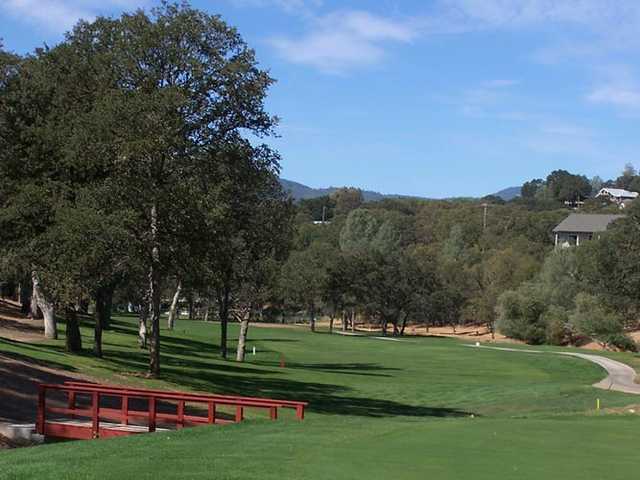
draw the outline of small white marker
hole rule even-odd
[[[255,357],[256,353],[256,348],[254,345],[252,349],[252,353]]]
[[[476,347],[480,347],[480,342],[476,342],[475,345]]]

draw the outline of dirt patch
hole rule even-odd
[[[43,321],[30,319],[21,313],[19,304],[10,300],[0,299],[0,337],[22,342],[34,342],[43,340],[44,330]]]
[[[70,372],[53,369],[29,359],[13,355],[0,354],[0,421],[20,423],[34,423],[36,416],[38,395],[36,386],[41,383],[49,383],[60,384],[66,381],[77,380],[91,381],[88,377]],[[53,404],[58,404],[64,407],[64,403],[54,401]]]

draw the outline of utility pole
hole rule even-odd
[[[487,226],[488,209],[490,205],[488,203],[484,203],[480,205],[483,207],[483,231],[486,230]]]
[[[326,206],[323,206],[322,209],[322,224],[324,224],[326,220]]]

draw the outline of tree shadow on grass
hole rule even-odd
[[[285,362],[286,368],[299,369],[303,370],[318,371],[326,373],[364,376],[387,377],[392,377],[392,374],[378,372],[389,372],[402,370],[397,368],[387,367],[374,363],[319,363],[315,364],[311,363],[295,363]],[[268,367],[278,367],[280,362],[258,361],[252,361],[251,364],[261,365]]]
[[[188,375],[170,368],[164,368],[162,376],[165,380],[199,391],[212,392],[230,395],[240,395],[303,401],[309,402],[308,410],[315,413],[341,415],[373,417],[392,417],[396,416],[415,417],[460,417],[469,416],[472,412],[451,408],[410,405],[386,399],[361,397],[350,395],[351,388],[340,385],[299,381],[282,378],[275,378],[264,376],[238,376],[228,375],[222,371],[198,370]]]

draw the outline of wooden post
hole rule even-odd
[[[208,404],[208,422],[211,424],[215,424],[216,409],[215,404],[216,403],[210,402]]]
[[[94,391],[92,394],[92,438],[99,438],[99,408],[100,394]]]
[[[124,425],[128,425],[128,416],[129,402],[129,398],[127,395],[123,395],[122,398],[122,407],[121,405],[122,412],[122,416],[121,423]]]
[[[184,417],[185,401],[181,399],[178,403],[177,412],[177,428],[183,428],[184,426]]]
[[[76,406],[76,392],[74,391],[69,391],[68,394],[68,409],[73,410],[75,410]],[[70,416],[72,418],[76,418],[75,414],[71,413]]]
[[[155,432],[156,428],[156,415],[157,411],[156,398],[155,396],[149,396],[149,411],[148,432]]]
[[[36,430],[38,434],[43,435],[45,434],[46,406],[46,391],[44,385],[38,385],[38,408],[37,415]]]
[[[304,405],[298,405],[296,408],[296,416],[298,420],[303,420],[304,418]]]
[[[237,406],[236,409],[235,421],[237,422],[241,422],[243,419],[243,407],[241,406]]]
[[[270,419],[273,420],[277,420],[278,416],[278,411],[277,407],[270,407]]]

